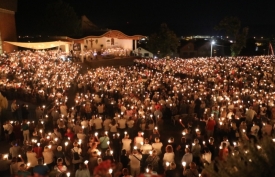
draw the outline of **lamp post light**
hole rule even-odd
[[[210,57],[212,57],[212,54],[213,46],[215,43],[215,41],[211,41],[211,50]]]

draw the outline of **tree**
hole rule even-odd
[[[177,52],[177,48],[179,44],[179,41],[176,35],[173,31],[168,28],[167,24],[163,23],[163,25],[162,23],[158,32],[151,35],[150,34],[149,40],[147,46],[149,50],[160,57],[169,56],[174,54]]]
[[[58,0],[51,3],[45,8],[44,17],[44,22],[43,20],[45,34],[50,35],[80,35],[81,33],[81,21],[74,10],[70,5],[66,3],[61,0]]]
[[[275,140],[270,137],[265,137],[262,139],[257,141],[257,143],[246,141],[242,141],[241,145],[231,150],[231,154],[228,156],[226,161],[218,161],[215,163],[213,163],[205,168],[205,172],[212,177],[243,177],[247,176],[252,177],[271,177],[275,176]]]
[[[226,34],[227,35],[231,36],[234,38],[234,42],[231,46],[231,55],[234,56],[238,56],[240,53],[243,47],[245,47],[246,43],[246,40],[248,33],[249,28],[247,27],[243,28],[242,31],[243,32],[240,32],[241,28],[241,21],[236,17],[225,17],[219,24],[219,25],[214,28],[217,30],[225,30]]]

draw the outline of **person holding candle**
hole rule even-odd
[[[75,174],[75,177],[90,177],[91,175],[90,176],[90,171],[88,170],[87,165],[83,164],[85,163],[80,163],[79,166],[79,170],[78,168]]]
[[[123,139],[122,140],[122,149],[126,150],[126,152],[130,152],[131,150],[131,145],[132,141],[133,140],[129,139],[129,134],[125,134]]]
[[[165,151],[162,161],[163,161],[163,166],[165,167],[167,162],[170,163],[175,161],[174,158],[175,160],[175,155],[173,151],[173,147],[171,145],[167,145],[165,149],[166,153]]]
[[[113,134],[115,134],[119,131],[117,131],[118,124],[117,124],[115,119],[113,119],[109,126],[110,127],[110,131],[111,135],[110,135],[112,138]]]
[[[57,161],[55,167],[54,165],[54,170],[55,170],[60,173],[66,173],[67,172],[67,168],[63,163],[63,158],[57,158]]]
[[[42,158],[43,155],[42,154],[44,145],[43,148],[41,144],[40,141],[38,143],[34,143],[33,146],[33,152],[35,152],[37,156],[35,157],[40,158]]]
[[[197,169],[196,163],[192,162],[191,162],[189,166],[191,167],[188,169],[187,170],[186,166],[183,166],[183,175],[186,177],[192,177],[197,176],[198,177],[199,175],[199,173]]]
[[[153,170],[157,172],[159,171],[159,163],[160,159],[158,155],[157,154],[156,150],[152,150],[154,151],[151,151],[149,156],[146,158],[145,163],[148,169],[148,166],[152,167],[151,168],[151,170]]]
[[[55,159],[62,159],[64,163],[65,159],[65,152],[64,154],[62,146],[57,146],[57,148],[55,152],[54,151],[54,155]]]
[[[123,116],[121,116],[117,121],[119,133],[122,134],[123,134],[123,133],[126,129],[126,125],[127,121],[125,117]]]
[[[33,170],[34,176],[47,177],[47,176],[50,171],[50,170],[47,165],[44,165],[43,163],[43,159],[41,158],[38,159],[38,164],[35,166],[34,166]]]
[[[9,175],[9,171],[11,162],[11,160],[8,160],[8,155],[6,155],[0,154],[0,170],[1,176],[7,176]]]
[[[83,161],[82,155],[81,157],[82,149],[78,146],[80,145],[76,142],[73,143],[73,148],[71,149],[72,157],[72,162],[74,171],[75,171],[79,168],[79,164]]]
[[[20,165],[18,170],[17,175],[21,177],[27,177],[31,176],[31,172],[27,170],[29,169],[28,168],[24,163]]]
[[[189,163],[190,164],[193,160],[193,154],[191,153],[189,148],[185,148],[185,153],[182,158],[181,162],[187,164],[187,167]]]
[[[133,117],[129,117],[129,118],[126,123],[127,125],[127,132],[129,135],[129,136],[131,139],[134,138],[134,127],[135,121],[131,118]]]
[[[71,130],[71,129],[68,128],[67,131],[64,136],[68,138],[70,138],[68,139],[72,142],[74,142],[74,134]]]
[[[212,116],[207,120],[206,127],[207,137],[209,138],[213,136],[214,130],[216,125],[216,121],[215,121],[213,116]]]
[[[9,152],[12,158],[17,157],[18,157],[19,154],[21,149],[19,145],[18,147],[18,144],[16,142],[12,142],[11,145],[13,147],[10,147]]]
[[[135,149],[131,152],[133,153],[129,155],[130,164],[129,162],[131,174],[133,177],[135,176],[138,176],[140,173],[141,168],[140,170],[141,165],[142,155],[138,153],[139,152]]]
[[[103,122],[102,119],[98,117],[95,117],[94,121],[93,119],[93,126],[95,131],[99,131],[103,129],[102,128],[103,124],[102,126]]]
[[[44,149],[43,154],[42,152],[43,156],[44,162],[48,167],[50,170],[53,169],[54,163],[54,154],[52,150],[52,149],[47,146],[45,146]]]
[[[144,141],[143,134],[143,132],[139,131],[137,136],[135,137],[134,142],[134,146],[138,147],[136,148],[139,149],[140,149],[141,145],[141,143],[145,142]]]
[[[34,151],[33,153],[33,148],[32,146],[28,146],[27,153],[26,151],[27,161],[29,165],[30,168],[31,166],[31,168],[37,165],[38,163],[37,159],[37,155]]]
[[[62,136],[57,127],[55,127],[53,133],[50,134],[51,139],[54,140],[57,138],[58,142],[57,140],[57,143],[60,143],[62,139]]]
[[[110,140],[107,134],[103,132],[102,131],[101,136],[99,139],[100,147],[100,149],[102,153],[103,155],[105,152],[109,147],[109,143],[107,143],[111,141]]]

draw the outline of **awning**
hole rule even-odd
[[[15,42],[5,41],[3,42],[8,43],[16,46],[21,47],[32,49],[38,49],[36,50],[45,49],[52,48],[67,44],[71,44],[71,42],[58,41],[46,42]]]

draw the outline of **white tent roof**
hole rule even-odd
[[[45,49],[52,48],[67,44],[72,44],[69,42],[60,41],[44,42],[16,42],[4,41],[4,42],[17,46],[27,48],[40,50],[41,49]]]

